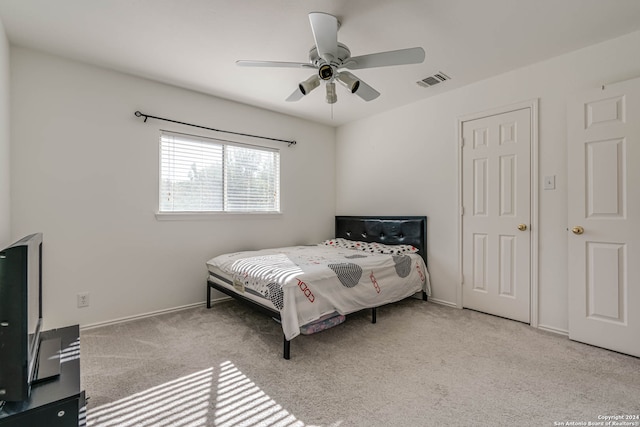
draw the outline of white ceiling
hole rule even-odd
[[[384,111],[558,55],[632,32],[640,29],[640,0],[228,0],[0,0],[0,15],[11,43],[49,52],[58,55],[335,126]],[[313,72],[308,69],[245,68],[236,66],[234,61],[241,59],[305,62],[314,43],[307,15],[310,11],[323,11],[337,16],[341,24],[337,39],[348,46],[353,56],[417,46],[425,48],[427,58],[423,64],[359,70],[353,73],[382,93],[376,100],[367,103],[338,86],[338,102],[332,106],[325,102],[322,87],[295,103],[285,102],[286,97]],[[415,82],[441,70],[453,79],[432,88],[420,88]],[[148,114],[154,114],[153,106],[147,106]]]

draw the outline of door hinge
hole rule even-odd
[[[460,215],[463,216],[464,216],[464,214],[465,210],[463,206],[461,206],[460,209]]]
[[[461,138],[460,142],[460,146],[463,147],[464,147],[465,143],[465,139],[463,138]]]

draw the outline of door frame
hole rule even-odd
[[[530,181],[530,245],[530,326],[537,328],[539,323],[538,278],[538,192],[538,111],[539,97],[520,102],[458,117],[456,126],[457,138],[458,170],[458,182],[457,186],[458,192],[458,271],[459,283],[456,290],[456,307],[462,309],[463,305],[462,297],[463,275],[463,247],[462,222],[463,218],[462,187],[463,183],[462,176],[462,148],[463,144],[462,133],[464,122],[523,109],[529,109],[531,126]]]

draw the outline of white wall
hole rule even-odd
[[[206,260],[220,253],[233,250],[316,242],[332,236],[335,210],[335,129],[294,118],[21,48],[13,47],[11,51],[12,127],[12,233],[17,236],[40,230],[44,233],[44,313],[47,328],[76,323],[86,325],[205,301]],[[146,123],[133,115],[137,109],[149,114],[216,128],[296,140],[299,144],[290,148],[281,143],[281,165],[282,215],[236,215],[196,221],[158,221],[155,216],[158,200],[158,141],[160,129],[216,136],[210,132],[151,119]],[[90,291],[90,307],[76,308],[76,293]]]
[[[10,243],[11,236],[10,229],[10,106],[10,68],[9,61],[10,55],[9,45],[1,18],[0,20],[0,247],[4,247]]]
[[[567,307],[567,244],[566,107],[566,102],[572,93],[640,75],[640,31],[629,35],[502,75],[392,111],[342,126],[337,130],[336,161],[337,184],[336,204],[337,214],[420,214],[429,216],[428,259],[433,282],[434,300],[456,304],[456,289],[459,284],[458,257],[458,195],[457,120],[461,116],[532,99],[539,98],[539,176],[556,175],[556,191],[539,190],[539,325],[559,332],[568,330]]]

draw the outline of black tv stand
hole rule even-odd
[[[60,336],[48,339],[42,339],[40,342],[37,365],[36,377],[35,378],[34,383],[36,383],[52,379],[59,376],[61,363],[60,358],[56,356],[62,353],[62,346],[61,339]]]
[[[38,381],[32,384],[29,400],[22,402],[7,402],[0,412],[0,427],[42,426],[53,427],[79,427],[80,410],[85,406],[84,392],[80,391],[80,356],[79,327],[77,325],[68,327],[41,332],[41,341]],[[57,353],[60,357],[50,357]]]

